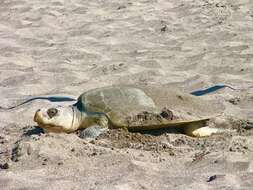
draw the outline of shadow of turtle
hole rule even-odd
[[[33,127],[26,129],[25,130],[23,134],[23,136],[27,136],[36,135],[40,136],[41,134],[45,134],[44,133],[43,129],[36,126],[33,126]]]
[[[138,133],[150,135],[155,136],[160,136],[167,133],[174,134],[181,134],[183,133],[183,129],[181,128],[171,127],[171,128],[155,129],[151,130],[139,131]]]

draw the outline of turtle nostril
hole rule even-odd
[[[41,109],[38,109],[37,112],[41,111]]]

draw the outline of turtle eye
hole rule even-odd
[[[54,117],[58,112],[59,111],[55,108],[51,108],[47,110],[47,113],[50,118]]]

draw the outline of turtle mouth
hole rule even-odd
[[[46,118],[47,120],[51,118],[46,114],[41,112],[43,111],[39,110],[41,109],[37,110],[34,116],[34,122],[38,123],[40,125],[45,125],[44,119],[42,118]]]
[[[34,122],[37,122],[39,124],[43,124],[42,120],[41,122],[40,110],[37,110],[34,116]]]

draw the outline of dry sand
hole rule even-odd
[[[70,95],[75,97],[89,89],[114,84],[162,84],[169,88],[177,87],[186,92],[219,83],[224,83],[240,88],[252,86],[253,76],[253,0],[156,0],[122,1],[50,0],[1,0],[0,5],[0,92],[1,106],[8,106],[31,96],[44,95]],[[156,135],[129,133],[123,130],[113,130],[91,143],[87,143],[75,134],[44,134],[34,128],[33,115],[36,109],[53,104],[45,101],[38,100],[13,110],[0,112],[0,189],[108,189],[112,190],[133,189],[253,189],[253,132],[242,130],[233,134],[216,135],[212,137],[198,139],[179,134],[160,133]],[[226,108],[225,114],[235,119],[253,120],[253,89],[238,91],[224,89],[203,98],[220,101]]]

